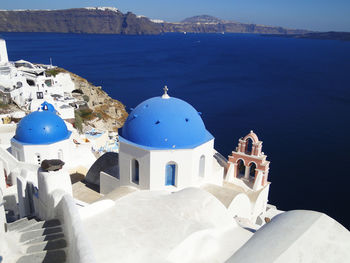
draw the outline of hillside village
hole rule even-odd
[[[63,119],[73,124],[81,132],[85,132],[94,129],[104,130],[117,132],[117,128],[121,128],[127,116],[124,105],[120,102],[109,97],[107,93],[102,90],[102,87],[97,87],[90,83],[85,79],[77,75],[55,66],[49,65],[36,64],[23,60],[12,62],[8,61],[5,41],[1,39],[0,46],[1,50],[0,87],[0,97],[1,103],[0,111],[3,123],[16,121],[22,117],[27,113],[37,110],[42,103],[46,102],[52,104]]]

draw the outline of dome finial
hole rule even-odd
[[[162,96],[163,99],[169,99],[170,97],[167,92],[168,92],[168,88],[166,84],[163,89],[164,90],[164,94]]]

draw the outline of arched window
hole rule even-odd
[[[132,173],[132,178],[131,178],[133,183],[138,184],[139,184],[139,162],[135,159],[132,160],[132,165],[131,169]]]
[[[252,153],[252,150],[253,142],[251,138],[248,138],[246,141],[246,149],[245,153],[249,155],[253,154]]]
[[[204,178],[205,174],[205,157],[203,154],[200,158],[199,165],[199,177],[200,177]]]
[[[171,186],[176,186],[176,168],[177,168],[175,163],[169,163],[166,165],[165,172],[165,184],[166,186],[173,185]]]
[[[63,153],[62,149],[59,149],[58,152],[58,159],[63,160]]]
[[[239,178],[244,177],[245,173],[245,166],[243,160],[239,159],[241,160],[238,160],[237,165],[237,178]]]
[[[250,172],[250,177],[251,177],[255,178],[256,164],[252,162],[249,166],[250,166],[250,171],[249,174]]]

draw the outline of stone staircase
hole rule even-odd
[[[24,254],[15,262],[20,263],[59,263],[66,262],[66,251],[65,249],[67,245],[63,232],[63,228],[59,220],[55,219],[47,221],[39,221],[36,219],[23,218],[12,223],[6,224],[7,232],[17,234],[20,249]]]

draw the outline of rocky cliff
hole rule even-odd
[[[159,25],[151,22],[150,20],[144,17],[138,17],[134,14],[129,12],[125,14],[117,10],[110,9],[88,8],[77,8],[79,9],[56,10],[40,10],[36,11],[32,10],[16,11],[0,11],[0,32],[49,32],[72,33],[85,33],[118,34],[159,34],[161,31]]]
[[[161,23],[163,32],[182,32],[205,33],[245,33],[268,34],[302,34],[310,32],[306,30],[292,29],[288,29],[281,27],[252,24],[251,24],[222,20],[218,18],[212,16],[206,15],[201,15],[188,18],[179,23]]]
[[[117,100],[111,98],[107,93],[102,90],[102,87],[94,85],[83,78],[62,68],[55,68],[54,70],[50,70],[47,74],[57,74],[61,72],[69,73],[75,85],[75,89],[73,92],[73,96],[81,103],[76,103],[79,108],[75,110],[75,127],[81,131],[89,130],[93,128],[110,131],[117,131],[118,128],[122,127],[128,115],[123,104]]]
[[[171,32],[215,33],[220,33],[224,32],[233,33],[248,33],[271,34],[302,34],[308,32],[304,30],[287,29],[280,27],[268,26],[253,24],[248,24],[223,20],[211,16],[205,15],[188,18],[181,22],[177,23],[161,22],[154,20],[154,22],[147,18],[142,16],[137,16],[130,12],[124,14],[114,8],[76,8],[78,9],[56,10],[42,10],[4,11],[0,11],[0,32],[49,32],[72,33],[122,34],[157,34]]]

